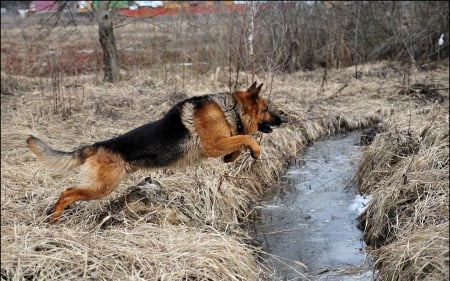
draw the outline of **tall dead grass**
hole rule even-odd
[[[252,249],[230,236],[217,231],[213,228],[201,230],[184,226],[161,226],[149,224],[137,224],[133,226],[100,230],[81,231],[73,227],[53,228],[30,226],[22,224],[2,226],[2,280],[168,280],[256,280],[263,272],[263,268],[257,262],[252,253]]]
[[[372,252],[376,258],[375,266],[379,268],[380,280],[444,280],[449,278],[449,234],[448,230],[449,218],[449,143],[448,87],[444,104],[425,104],[421,101],[411,99],[406,112],[396,112],[385,122],[386,132],[378,135],[372,145],[365,148],[356,177],[362,192],[372,194],[373,197],[366,210],[361,216],[360,226],[364,229],[364,239],[373,250]]]

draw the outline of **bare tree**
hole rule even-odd
[[[102,48],[104,65],[104,81],[109,82],[117,82],[120,78],[119,65],[118,58],[118,54],[115,37],[114,36],[114,29],[112,13],[109,9],[109,5],[110,1],[99,1],[99,6],[96,12],[96,16],[98,21],[99,39]]]
[[[98,7],[94,9],[92,15],[95,19],[98,25],[99,37],[100,44],[102,48],[104,67],[104,81],[109,82],[117,82],[120,78],[117,44],[114,34],[114,21],[115,17],[114,12],[114,8],[110,5],[112,1],[98,1]],[[54,13],[49,13],[49,16],[41,18],[41,24],[48,28],[44,36],[48,36],[58,25],[67,26],[77,26],[77,21],[73,13],[73,6],[71,1],[61,1],[58,6],[58,11]]]

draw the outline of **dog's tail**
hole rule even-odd
[[[97,150],[95,147],[89,146],[84,147],[70,152],[66,152],[55,150],[50,147],[37,138],[33,136],[29,136],[26,141],[29,149],[35,154],[38,159],[48,166],[52,168],[61,169],[71,169],[80,165],[84,163],[86,159],[95,154]]]

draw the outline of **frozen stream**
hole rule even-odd
[[[372,272],[370,268],[370,262],[366,260],[366,254],[361,250],[366,246],[362,240],[362,233],[357,227],[356,219],[369,199],[358,195],[357,188],[351,181],[356,171],[359,136],[358,131],[342,136],[334,137],[330,139],[313,144],[297,157],[295,162],[284,177],[280,187],[265,201],[260,210],[261,220],[256,228],[258,240],[262,243],[264,250],[272,255],[268,259],[276,271],[276,280],[332,280],[336,281],[367,280],[372,280]],[[306,265],[306,269],[301,266]]]

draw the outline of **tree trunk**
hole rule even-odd
[[[108,8],[109,1],[99,1],[99,7],[97,15],[98,17],[99,39],[102,49],[103,53],[104,69],[104,81],[109,82],[115,82],[119,80],[120,76],[119,70],[118,55],[114,34],[113,23],[112,17],[110,12]]]

